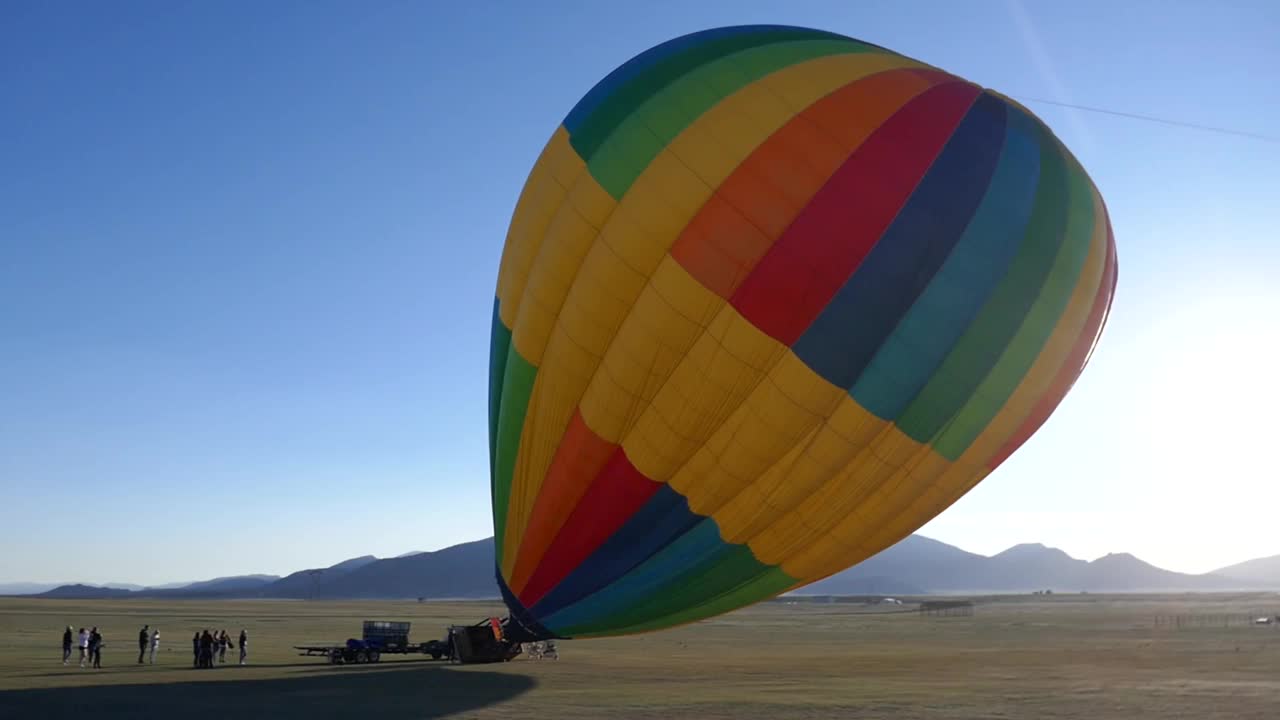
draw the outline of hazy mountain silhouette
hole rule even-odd
[[[902,541],[856,566],[813,584],[797,590],[795,594],[852,594],[918,595],[928,593],[940,582],[947,585],[979,573],[987,558],[923,536],[911,535]]]
[[[63,599],[90,599],[113,598],[126,598],[135,596],[139,592],[125,589],[104,587],[81,584],[73,584],[60,586],[51,590],[36,595],[36,597],[43,597]]]
[[[66,582],[9,582],[0,584],[0,596],[11,595],[29,595],[42,593],[61,586],[76,585],[80,583]],[[84,584],[88,587],[127,590],[144,590],[144,586],[135,584],[110,582],[89,585]],[[182,586],[190,583],[175,583],[173,587]]]
[[[1253,589],[1257,584],[1212,574],[1190,575],[1160,569],[1128,554],[1110,554],[1091,562],[1073,558],[1061,550],[1038,544],[1019,544],[991,557],[974,554],[922,536],[913,535],[858,565],[819,583],[797,590],[797,594],[850,593],[911,594],[888,583],[886,579],[897,581],[904,587],[918,587],[929,593],[989,593],[1051,590],[1058,592],[1173,592]],[[868,590],[866,583],[873,577],[885,583],[883,590]]]
[[[50,590],[61,585],[60,583],[15,582],[14,582],[0,583],[0,595],[32,595],[42,593]]]
[[[309,597],[329,599],[427,598],[434,599],[490,598],[499,596],[494,571],[493,543],[492,538],[454,546],[432,552],[425,552],[403,557],[380,559],[340,573],[323,573],[317,576],[315,584],[306,595],[297,595],[274,584],[263,590],[266,597]]]
[[[211,580],[192,583],[176,588],[147,588],[142,592],[153,591],[204,592],[215,593],[234,592],[258,589],[277,581],[281,577],[274,575],[263,575],[259,574],[217,578]]]
[[[379,560],[376,556],[370,555],[367,555],[349,559],[336,564],[327,569],[331,571],[340,570],[353,570],[364,566]]]
[[[420,552],[395,558],[379,559],[373,556],[353,558],[326,568],[302,570],[281,578],[259,575],[217,579],[169,589],[149,588],[134,592],[81,585],[60,586],[39,595],[52,598],[133,597],[177,598],[200,597],[306,599],[453,599],[498,597],[498,591],[494,575],[494,554],[492,537],[431,552]]]
[[[367,555],[346,560],[326,568],[308,569],[292,573],[260,589],[261,596],[277,598],[310,598],[323,577],[326,582],[373,562],[378,562],[377,558],[371,555]]]
[[[1280,588],[1280,554],[1268,557],[1255,559],[1229,566],[1213,571],[1213,574],[1248,582],[1263,584]]]
[[[1017,593],[1048,589],[1057,592],[1174,592],[1240,590],[1280,588],[1280,556],[1250,561],[1212,574],[1192,575],[1163,570],[1122,552],[1089,561],[1072,558],[1063,551],[1038,544],[1020,544],[988,558],[915,534],[858,565],[798,591],[794,594],[891,595],[918,595],[936,593]],[[299,571],[279,579],[261,575],[219,579],[168,590],[150,589],[134,592],[77,585],[58,587],[41,595],[45,597],[215,597],[305,599],[436,599],[497,598],[492,537],[439,550],[381,559],[363,555],[326,568]]]
[[[893,576],[846,576],[838,574],[788,594],[790,595],[846,595],[869,596],[907,596],[929,594],[923,588]]]

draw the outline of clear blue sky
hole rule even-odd
[[[1271,0],[1182,2],[749,2],[725,0],[628,3],[5,2],[0,18],[0,580],[165,582],[245,572],[281,573],[355,556],[432,549],[488,535],[487,346],[496,269],[508,219],[529,167],[561,117],[596,80],[634,54],[675,35],[719,25],[769,21],[822,27],[893,48],[1002,91],[1268,133],[1280,130],[1280,5]],[[1054,418],[1020,453],[924,532],[980,553],[1037,540],[1085,558],[1125,550],[1173,569],[1198,571],[1280,550],[1275,524],[1275,415],[1280,402],[1280,181],[1280,145],[1031,104],[1077,153],[1110,203],[1122,269],[1114,314],[1093,364]]]

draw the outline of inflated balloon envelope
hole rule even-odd
[[[490,382],[491,479],[498,580],[511,613],[505,629],[509,640],[619,635],[660,629],[725,613],[822,579],[888,548],[936,516],[1002,463],[1046,421],[1084,368],[1104,326],[1116,285],[1117,259],[1104,202],[1081,165],[1038,118],[1006,97],[889,50],[828,32],[779,25],[719,28],[674,39],[637,56],[608,75],[571,110],[536,161],[515,209],[502,257],[492,327]]]

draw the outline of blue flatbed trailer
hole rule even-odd
[[[384,654],[419,654],[428,656],[433,660],[448,659],[450,655],[449,646],[445,641],[434,640],[423,643],[409,643],[410,622],[365,621],[361,639],[348,639],[344,644],[310,645],[294,646],[302,656],[325,656],[331,664],[356,664],[377,663]]]

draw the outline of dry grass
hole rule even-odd
[[[993,598],[982,602],[972,619],[869,614],[859,606],[767,604],[687,628],[630,638],[561,643],[561,661],[520,660],[502,665],[457,667],[415,659],[339,668],[293,654],[291,645],[358,636],[362,618],[413,620],[415,640],[439,637],[446,623],[476,621],[501,608],[480,603],[152,602],[0,600],[0,717],[195,718],[383,717],[391,720],[442,717],[489,718],[696,718],[700,720],[820,718],[1169,718],[1280,719],[1280,627],[1156,629],[1154,615],[1280,612],[1280,596],[1105,597],[1093,596]],[[190,635],[203,627],[249,630],[252,666],[191,670]],[[94,671],[60,665],[60,634],[65,624],[105,627],[104,669]],[[144,622],[161,628],[162,648],[158,666],[136,666],[136,633]]]

